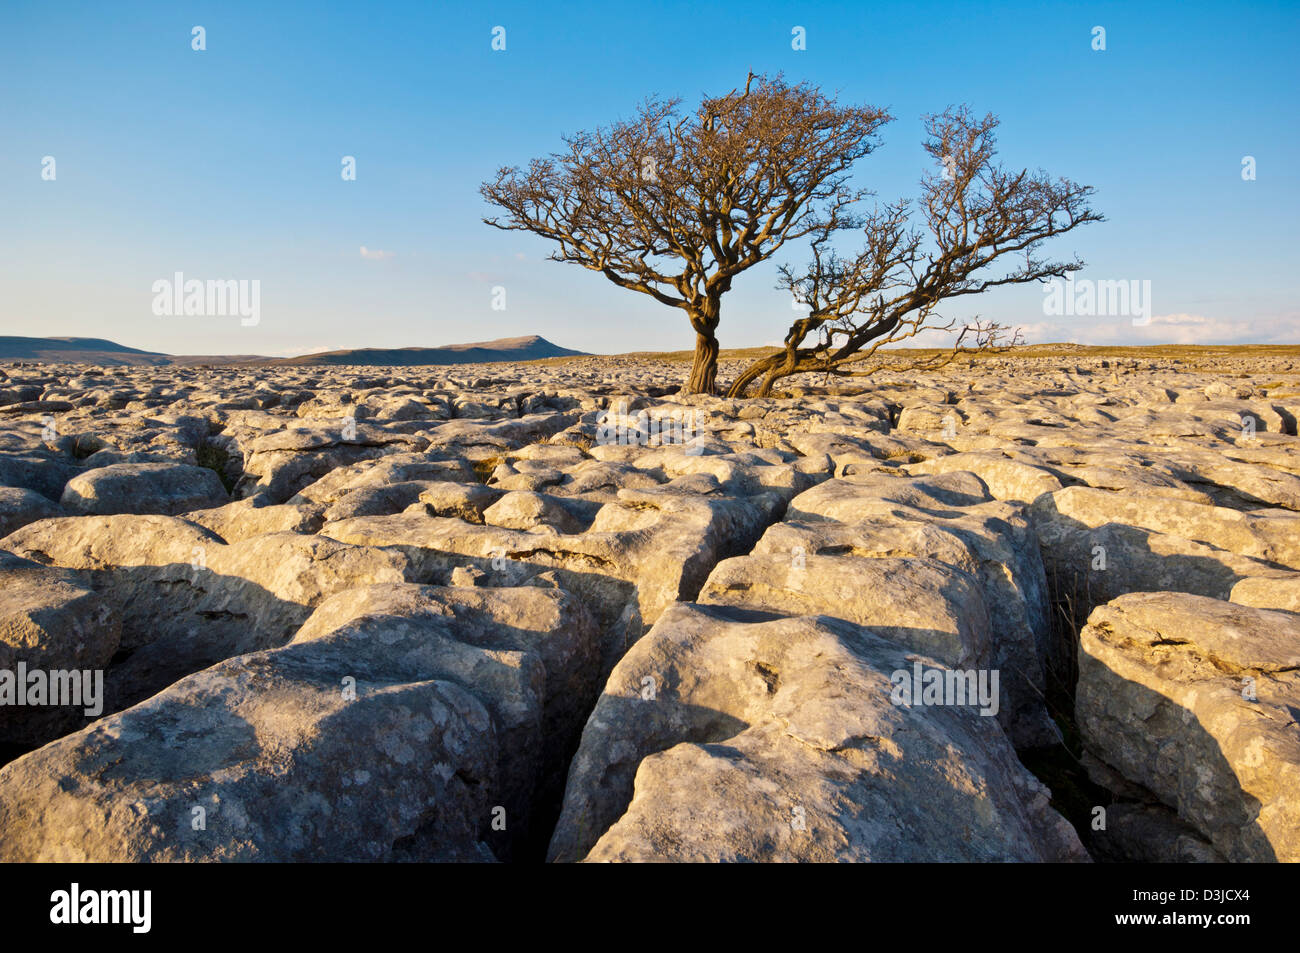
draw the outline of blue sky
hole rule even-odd
[[[1154,321],[1139,329],[1127,318],[1046,317],[1038,284],[963,299],[952,317],[982,316],[1025,327],[1029,340],[1101,343],[1300,343],[1300,306],[1296,302],[1300,216],[1300,4],[1286,3],[749,3],[94,3],[4,2],[0,10],[0,334],[96,336],[167,352],[289,354],[344,347],[426,346],[530,333],[594,353],[688,348],[694,341],[683,315],[576,266],[546,261],[543,239],[487,228],[477,185],[501,167],[558,149],[561,135],[627,116],[648,93],[696,98],[734,88],[751,68],[812,81],[848,100],[886,106],[898,118],[883,131],[883,147],[860,163],[857,180],[886,199],[914,195],[925,165],[920,116],[959,102],[999,115],[1002,160],[1090,183],[1107,221],[1065,236],[1049,250],[1089,262],[1079,279],[1150,280]],[[251,328],[235,317],[155,316],[152,283],[179,271],[192,278],[260,280],[261,316]],[[719,334],[724,348],[779,340],[793,313],[769,266],[741,275],[725,300]],[[356,182],[339,176],[344,155],[356,156]],[[492,287],[506,287],[506,310],[491,310]],[[806,29],[807,50],[791,50],[792,27]],[[206,30],[206,51],[190,49],[195,24]],[[506,27],[506,51],[490,49],[496,25]],[[1257,179],[1242,181],[1241,162],[1255,156]],[[1106,29],[1106,50],[1092,50],[1093,26]],[[44,156],[55,157],[56,179],[41,179]]]

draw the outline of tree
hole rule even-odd
[[[1083,261],[1055,262],[1035,257],[1043,241],[1104,218],[1087,205],[1093,190],[1065,179],[1052,180],[1045,172],[1009,171],[994,163],[997,119],[990,114],[977,121],[965,106],[926,118],[926,149],[942,170],[923,177],[921,204],[928,234],[910,225],[909,203],[902,201],[879,208],[864,218],[865,247],[852,258],[842,258],[830,244],[834,230],[828,227],[812,234],[812,262],[798,273],[783,265],[780,286],[808,306],[810,312],[792,323],[781,350],[755,362],[730,385],[728,397],[743,397],[754,382],[761,379],[756,396],[767,396],[777,379],[811,371],[838,375],[871,372],[848,369],[873,356],[881,346],[913,337],[924,330],[958,331],[954,320],[942,325],[935,309],[942,301],[979,293],[996,286],[1047,280],[1083,268]],[[1005,340],[1005,326],[978,322],[961,328],[948,358],[964,351],[995,348]],[[1005,260],[1007,269],[989,269]],[[944,358],[921,360],[932,366]]]
[[[682,115],[678,99],[646,101],[633,119],[564,138],[567,150],[531,162],[526,170],[505,167],[479,191],[504,213],[483,220],[496,228],[534,232],[559,244],[550,259],[571,262],[601,273],[613,283],[684,311],[696,335],[696,350],[686,393],[716,393],[720,301],[738,274],[772,257],[785,243],[862,226],[851,208],[869,193],[848,187],[851,165],[877,147],[876,131],[891,119],[885,110],[867,106],[841,106],[809,84],[794,85],[751,73],[743,89],[704,99],[696,111]]]

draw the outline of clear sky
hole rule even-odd
[[[1300,343],[1300,116],[1300,2],[1057,3],[895,2],[373,3],[91,3],[2,0],[0,24],[0,334],[95,336],[171,353],[293,354],[346,347],[428,346],[537,332],[563,346],[604,353],[693,346],[684,315],[575,266],[545,261],[546,241],[486,227],[478,185],[497,168],[558,149],[561,135],[627,116],[648,93],[696,98],[743,84],[747,70],[781,72],[893,112],[881,149],[861,162],[857,180],[886,199],[914,195],[928,159],[921,149],[921,115],[963,102],[999,115],[1002,160],[1090,183],[1107,221],[1063,237],[1049,250],[1088,261],[1079,279],[1150,280],[1154,319],[1139,329],[1127,318],[1046,317],[1038,284],[966,299],[950,316],[980,315],[1025,327],[1029,340],[1098,343]],[[238,317],[156,316],[152,285],[178,271],[191,278],[260,280],[260,322],[244,327]],[[719,337],[726,348],[780,339],[793,311],[770,266],[744,273],[724,301]],[[356,181],[340,177],[344,155],[356,157]],[[491,309],[492,287],[506,287],[506,310]],[[492,28],[506,27],[506,50],[492,51]],[[1256,180],[1242,180],[1243,156],[1255,157]],[[806,28],[806,50],[792,50],[793,27]],[[191,49],[195,25],[205,28],[206,50]],[[1093,27],[1105,27],[1106,50],[1093,50]],[[45,156],[55,158],[55,179],[41,178]]]

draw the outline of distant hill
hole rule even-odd
[[[128,347],[106,339],[71,337],[39,337],[0,336],[0,361],[34,361],[48,363],[81,363],[106,366],[139,365],[167,366],[177,365],[251,363],[274,365],[332,365],[405,366],[527,361],[553,357],[580,356],[587,353],[558,346],[537,335],[431,348],[355,349],[319,353],[281,359],[251,355],[173,355]]]
[[[446,365],[495,362],[515,362],[567,356],[580,356],[587,353],[561,347],[537,335],[531,335],[476,343],[452,345],[432,348],[356,349],[317,353],[278,360],[270,363],[289,365],[353,365],[386,366]]]
[[[39,337],[0,336],[0,360],[21,360],[112,365],[160,365],[173,363],[169,355],[132,348],[104,339],[76,337]]]

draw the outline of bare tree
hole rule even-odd
[[[768,396],[775,381],[798,373],[819,372],[836,375],[871,373],[854,370],[886,344],[912,338],[925,329],[958,332],[949,354],[922,359],[911,366],[932,366],[965,351],[996,348],[1008,342],[1005,327],[994,323],[972,323],[959,329],[956,321],[944,322],[935,310],[943,301],[979,293],[996,286],[1045,280],[1080,269],[1083,261],[1050,261],[1035,257],[1043,241],[1104,218],[1087,205],[1093,189],[1040,172],[1011,172],[994,163],[996,117],[973,118],[965,106],[926,118],[926,148],[941,170],[923,177],[920,204],[927,231],[911,226],[909,202],[901,201],[878,209],[864,217],[865,247],[853,258],[842,258],[830,244],[836,230],[830,224],[811,235],[812,263],[798,272],[782,266],[780,286],[808,306],[810,312],[792,323],[781,350],[752,364],[729,386],[728,397],[741,397],[759,380],[757,396]]]
[[[720,301],[738,274],[770,258],[787,242],[862,226],[850,208],[869,193],[848,187],[850,166],[875,148],[877,130],[891,119],[885,110],[867,106],[840,106],[813,86],[750,74],[743,89],[704,99],[696,111],[682,116],[679,99],[646,101],[631,120],[565,138],[566,151],[532,161],[526,170],[505,167],[479,191],[504,214],[483,221],[500,229],[532,231],[559,244],[550,259],[576,263],[602,274],[610,281],[684,311],[697,336],[694,361],[686,393],[716,392]]]

